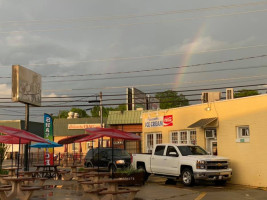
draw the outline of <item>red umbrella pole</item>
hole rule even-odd
[[[19,175],[19,165],[20,161],[19,163],[20,159],[20,150],[21,138],[19,138],[19,146],[18,159],[17,173],[17,179]]]
[[[12,155],[11,153],[12,157],[11,155],[12,159],[12,168],[13,166],[13,143],[12,146]]]

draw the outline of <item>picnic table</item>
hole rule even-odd
[[[80,183],[82,186],[85,192],[86,191],[90,191],[98,188],[103,187],[103,183],[98,182],[103,179],[109,179],[107,178],[111,175],[110,174],[109,172],[102,172],[96,173],[98,172],[94,172],[92,173],[86,174],[84,175],[85,181],[80,181]]]
[[[40,177],[53,178],[58,178],[59,174],[59,172],[57,168],[60,165],[50,165],[38,164],[33,166],[36,167],[36,173],[37,171]]]
[[[96,182],[92,182],[92,184],[103,185],[105,186],[103,188],[99,187],[91,188],[91,190],[87,191],[85,191],[85,197],[88,197],[94,200],[98,200],[105,199],[115,200],[119,198],[117,197],[120,195],[126,194],[128,195],[122,198],[123,199],[132,200],[134,199],[136,194],[139,190],[140,189],[126,188],[119,188],[119,185],[124,182],[126,182],[129,180],[120,178],[118,179],[103,179]]]
[[[37,171],[19,171],[19,175],[21,175],[25,177],[37,177],[39,172]]]
[[[15,173],[18,168],[17,167],[8,167],[6,168],[1,168],[4,170],[8,171],[8,175],[10,176],[14,176],[17,174]],[[20,170],[21,168],[22,167],[19,168]]]
[[[42,187],[25,186],[21,185],[25,182],[23,181],[32,181],[33,179],[34,178],[24,177],[5,177],[4,180],[11,183],[11,186],[0,186],[0,194],[1,200],[12,200],[17,198],[22,200],[26,200],[30,199],[31,196],[34,191],[42,189]]]

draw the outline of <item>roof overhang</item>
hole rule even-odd
[[[207,118],[201,119],[197,121],[189,126],[187,127],[190,128],[194,128],[199,127],[203,128],[212,123],[216,121],[217,121],[218,118],[216,117],[212,118]]]

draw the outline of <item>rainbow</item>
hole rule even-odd
[[[178,69],[178,74],[175,78],[175,84],[173,89],[178,87],[183,80],[184,74],[181,74],[186,71],[186,67],[182,67],[184,66],[188,65],[191,59],[192,59],[192,55],[193,55],[195,50],[196,50],[200,43],[198,41],[201,36],[202,36],[206,29],[206,23],[203,23],[198,30],[194,37],[194,38],[187,49],[186,52],[183,57],[180,65],[181,67],[181,68]]]

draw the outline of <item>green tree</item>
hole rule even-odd
[[[126,110],[126,105],[122,104],[118,106],[113,108],[114,107],[104,107],[104,105],[102,109],[103,115],[103,117],[108,117],[109,111],[122,111]],[[91,109],[91,113],[92,117],[100,117],[100,108],[99,106],[95,106]]]
[[[166,90],[168,91],[160,92],[156,93],[155,97],[160,100],[160,107],[161,109],[165,109],[179,107],[185,106],[189,105],[189,101],[187,100],[183,94],[178,95],[177,92],[170,90]]]
[[[67,118],[68,116],[68,112],[70,111],[67,110],[63,110],[59,112],[59,115],[55,118]]]
[[[76,113],[78,113],[80,118],[88,118],[89,116],[86,112],[85,110],[78,108],[73,108],[69,111]]]
[[[236,91],[234,94],[234,98],[239,98],[249,96],[259,95],[260,94],[257,90],[253,90],[241,89],[243,90]]]
[[[0,143],[0,171],[2,171],[2,165],[7,153],[7,151],[9,147],[10,146],[5,145],[7,144]]]
[[[53,118],[66,118],[68,117],[68,113],[71,112],[78,113],[80,118],[86,118],[90,116],[85,112],[87,111],[79,108],[72,108],[69,110],[64,110],[60,111],[58,116],[53,116]]]

